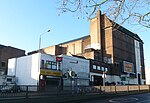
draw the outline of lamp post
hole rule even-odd
[[[105,91],[105,86],[106,74],[108,70],[106,67],[105,70],[104,70],[102,75],[103,81],[104,93]]]
[[[45,33],[50,32],[50,30],[47,30],[47,31],[41,34],[40,33],[39,42],[39,48],[38,53],[39,51],[38,58],[38,67],[39,77],[37,77],[37,80],[39,80],[40,74],[40,60],[41,56],[40,58],[41,49],[40,51],[41,45],[41,39],[42,35],[47,34]],[[37,81],[37,86],[39,86],[39,81]],[[37,89],[38,89],[38,88],[37,87]],[[40,88],[39,87],[39,89],[40,89]]]
[[[47,31],[41,34],[39,38],[39,51],[41,54],[40,46],[41,48],[41,39],[42,35],[46,34],[46,33],[51,31],[52,30],[47,30]]]

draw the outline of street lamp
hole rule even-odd
[[[103,81],[104,93],[105,91],[105,86],[106,74],[108,70],[106,67],[105,70],[103,72],[102,79],[103,77]]]
[[[38,72],[40,73],[40,60],[41,56],[40,58],[41,49],[40,51],[41,43],[41,36],[47,33],[48,32],[50,32],[50,30],[47,30],[47,31],[41,34],[40,33],[39,42],[39,49],[38,53],[39,51],[38,60]],[[37,86],[39,86],[39,81],[37,81]],[[39,80],[40,74],[39,77],[37,77],[37,80]],[[37,87],[37,89],[38,89],[38,88]]]
[[[41,34],[39,38],[39,52],[41,52],[40,48],[41,46],[41,36],[47,33],[48,32],[52,31],[51,30],[47,30],[47,31]]]

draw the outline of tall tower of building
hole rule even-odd
[[[101,48],[101,11],[98,11],[97,14],[98,15],[94,18],[90,19],[90,30],[91,44],[91,48],[100,50]]]

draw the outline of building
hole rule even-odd
[[[7,74],[7,70],[8,66],[7,68],[8,64],[8,59],[16,57],[20,57],[25,55],[25,50],[23,50],[9,46],[0,45],[0,74]]]
[[[72,81],[69,80],[71,80],[70,77],[64,77],[66,73],[73,72],[76,74],[72,76],[74,80],[74,85],[89,85],[89,60],[78,58],[77,57],[65,56],[64,55],[57,57],[53,55],[43,54],[39,53],[35,53],[35,54],[25,56],[16,58],[9,59],[8,70],[8,76],[15,76],[17,80],[16,84],[19,85],[33,85],[37,87],[38,86],[41,88],[48,88],[52,87],[56,89],[57,89],[58,86],[70,86]]]
[[[16,84],[19,85],[32,85],[38,87],[36,86],[42,87],[49,86],[49,85],[53,87],[57,87],[59,84],[61,80],[62,73],[59,66],[57,68],[58,62],[57,64],[55,56],[50,55],[46,55],[38,53],[35,54],[31,55],[29,55],[25,56],[16,58],[9,59],[8,67],[8,71],[7,75],[10,76],[15,76],[17,80]],[[35,88],[36,91],[39,88]]]
[[[143,44],[144,44],[141,38],[136,34],[117,24],[112,21],[99,11],[98,10],[96,18],[90,18],[90,35],[89,35],[65,42],[57,45],[51,46],[44,48],[41,50],[43,53],[55,55],[65,54],[66,55],[75,55],[84,57],[87,59],[92,59],[94,62],[94,64],[89,64],[91,65],[90,72],[93,72],[92,68],[93,69],[100,69],[98,70],[94,70],[94,72],[93,76],[100,76],[101,80],[99,81],[103,81],[102,76],[105,71],[100,67],[104,66],[100,64],[105,64],[106,68],[109,67],[107,73],[108,77],[107,75],[106,81],[116,84],[116,83],[133,84],[145,84],[145,70],[144,59]],[[28,54],[31,54],[38,51],[33,51],[35,52],[31,52]],[[90,79],[94,82],[96,80]]]
[[[0,75],[0,85],[4,85],[15,84],[16,83],[16,79],[15,76],[2,75]]]
[[[67,77],[63,77],[64,86],[70,86],[72,81],[69,80],[73,80],[74,86],[89,86],[90,80],[90,63],[89,63],[90,61],[83,58],[77,57],[78,56],[74,57],[75,56],[60,55],[62,56],[58,56],[62,58],[62,71],[64,75],[67,73],[71,72],[72,70],[74,73],[74,77],[73,75],[72,79]]]
[[[146,73],[145,71],[146,75],[146,84],[149,85],[150,85],[150,68],[147,68],[145,69]]]

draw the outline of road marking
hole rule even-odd
[[[139,99],[137,98],[120,98],[116,99],[112,99],[108,101],[111,103],[123,103],[136,101]]]
[[[138,102],[136,103],[150,103],[150,99],[148,100],[146,100]]]

